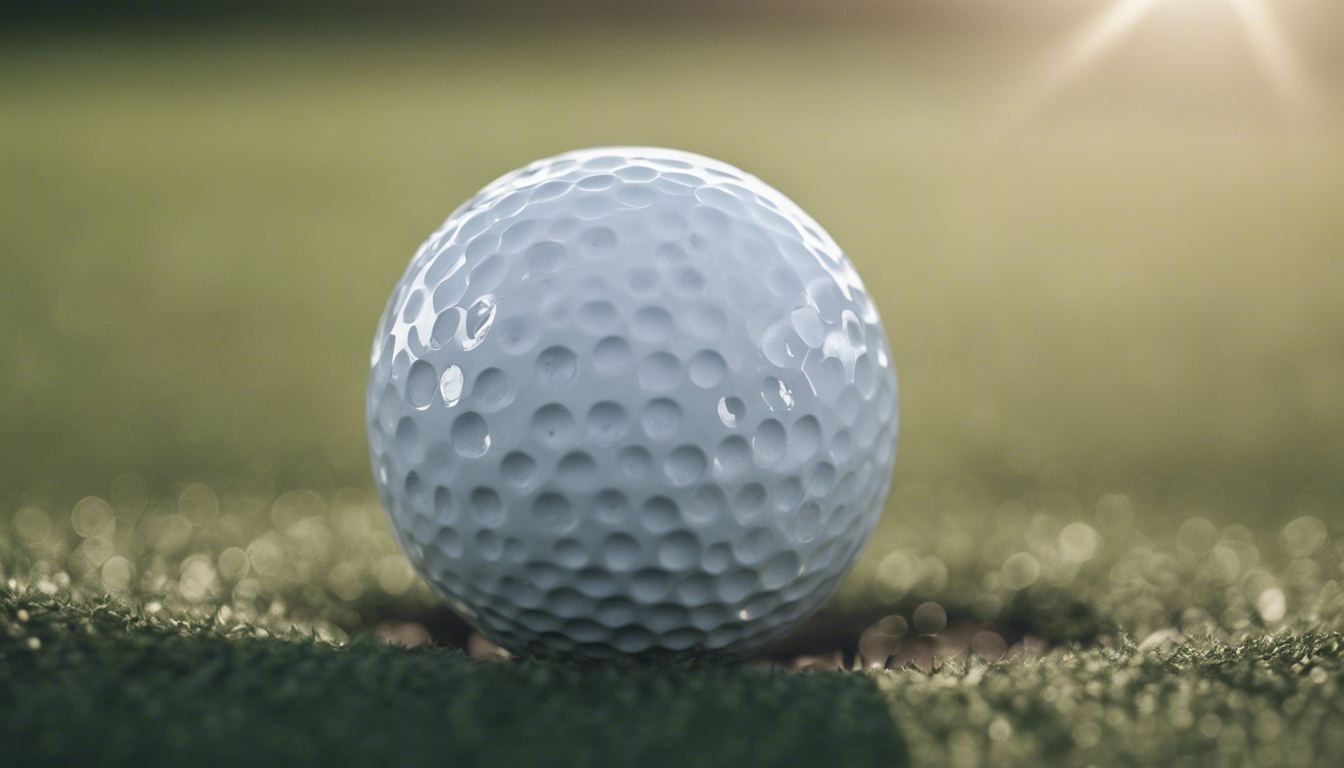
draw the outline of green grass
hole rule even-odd
[[[409,650],[364,638],[342,646],[299,635],[278,637],[253,625],[132,610],[109,602],[73,603],[66,598],[10,592],[0,594],[0,730],[11,764],[228,765],[259,760],[299,765],[422,765],[431,760],[467,765],[677,766],[810,764],[844,766],[1186,765],[1335,766],[1344,752],[1344,635],[1310,629],[1249,636],[1230,643],[1204,634],[1179,643],[1172,637],[1154,638],[1140,646],[1122,638],[1099,648],[1058,647],[1039,658],[988,663],[978,656],[944,664],[932,675],[913,667],[868,672],[801,672],[690,662],[596,664],[541,660],[483,661],[429,646]]]
[[[833,672],[803,674],[692,662],[651,665],[479,661],[455,651],[425,647],[409,650],[366,638],[342,647],[303,637],[276,638],[246,625],[221,626],[209,620],[181,620],[101,603],[78,605],[49,598],[0,593],[0,740],[5,743],[5,765],[62,764],[163,766],[271,764],[292,765],[670,766],[886,765],[905,765],[905,745],[889,720],[878,688],[870,678]]]
[[[1086,650],[1061,649],[1031,663],[955,663],[930,676],[916,670],[883,671],[874,674],[890,698],[892,715],[909,739],[915,764],[962,766],[1052,765],[1063,766],[1333,766],[1344,756],[1344,698],[1339,687],[1344,675],[1344,637],[1336,633],[1284,633],[1229,644],[1204,635],[1177,646],[1140,649],[1130,642]]]

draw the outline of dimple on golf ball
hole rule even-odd
[[[889,345],[876,309],[848,257],[820,226],[782,193],[733,166],[687,152],[647,147],[608,147],[571,152],[533,163],[490,184],[460,208],[421,246],[393,291],[374,340],[367,394],[368,435],[376,484],[398,541],[416,570],[453,609],[491,640],[515,652],[604,658],[692,653],[743,656],[781,636],[818,607],[852,566],[880,516],[892,475],[897,428],[896,381]]]

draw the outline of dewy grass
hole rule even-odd
[[[1333,767],[1344,761],[1344,700],[1340,692],[1344,639],[1339,633],[1283,632],[1229,644],[1204,635],[1180,644],[1144,648],[1123,640],[1108,648],[1058,649],[1037,660],[988,664],[974,656],[970,663],[951,662],[932,675],[911,669],[872,672],[890,698],[893,717],[909,740],[915,765],[935,766],[1114,766],[1125,765]]]
[[[1318,482],[1281,502],[1292,517],[1287,523],[1215,524],[1229,515],[1212,490],[1189,502],[1190,490],[1174,485],[1168,499],[1138,483],[1091,498],[1083,491],[1052,490],[1048,477],[1036,487],[1015,495],[998,495],[960,480],[935,493],[914,484],[897,487],[878,533],[831,606],[852,612],[904,615],[908,630],[935,636],[949,619],[958,631],[998,633],[1011,642],[1025,634],[1050,642],[1089,641],[1122,633],[1141,639],[1168,629],[1184,635],[1205,631],[1225,640],[1308,621],[1326,630],[1344,630],[1344,594],[1339,584],[1344,543],[1331,528],[1342,497],[1333,485]],[[151,489],[135,475],[121,475],[102,496],[86,496],[67,511],[36,498],[23,504],[0,529],[0,577],[37,591],[95,597],[107,594],[129,603],[159,604],[173,614],[222,615],[275,629],[298,626],[335,639],[370,630],[389,618],[423,613],[440,605],[397,550],[376,497],[349,487],[324,495],[304,487],[279,494],[248,475]]]
[[[221,765],[313,765],[654,766],[905,765],[905,750],[871,678],[836,672],[802,674],[713,663],[603,664],[532,660],[504,663],[473,660],[454,650],[425,647],[410,650],[366,639],[342,646],[300,635],[280,637],[252,626],[137,611],[109,602],[77,603],[44,595],[0,593],[0,742],[7,767],[40,763],[158,766]]]
[[[6,591],[0,598],[0,731],[9,765],[54,762],[157,765],[238,764],[262,759],[302,765],[420,765],[429,760],[478,765],[738,765],[1103,766],[1140,765],[1337,766],[1344,755],[1344,635],[1301,628],[1251,636],[1231,644],[1204,634],[1179,643],[1167,634],[1138,645],[1122,637],[1103,647],[1058,647],[1039,657],[989,663],[977,656],[946,662],[931,675],[913,667],[872,671],[788,673],[742,666],[687,662],[648,664],[479,661],[445,648],[405,649],[366,639],[340,644],[297,633],[279,636],[255,625],[125,607],[119,603]]]
[[[223,763],[261,754],[296,761],[397,761],[449,754],[480,763],[657,764],[744,764],[799,756],[828,764],[900,764],[902,737],[919,765],[1339,765],[1344,755],[1340,655],[1344,597],[1337,580],[1344,548],[1330,527],[1339,497],[1328,484],[1316,483],[1284,502],[1294,517],[1282,526],[1216,525],[1216,490],[1145,492],[1142,482],[1085,503],[1047,476],[1038,488],[1001,500],[958,481],[935,494],[907,485],[892,502],[901,548],[870,557],[837,603],[892,613],[859,642],[863,665],[915,656],[921,667],[797,676],[748,668],[703,665],[593,666],[533,661],[490,666],[445,649],[401,650],[367,640],[380,618],[433,602],[394,548],[375,501],[354,490],[259,492],[254,478],[186,484],[155,492],[133,476],[122,476],[100,497],[87,497],[65,513],[24,505],[0,533],[0,728],[22,756]],[[1034,647],[1004,648],[1014,632],[1036,638]]]

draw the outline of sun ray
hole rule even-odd
[[[1106,55],[1118,46],[1163,0],[1116,0],[1088,20],[1042,61],[1035,74],[1027,78],[1024,85],[1011,95],[995,120],[988,126],[991,135],[1025,123],[1061,92],[1083,77]],[[1295,118],[1305,116],[1315,102],[1306,66],[1295,50],[1281,25],[1264,0],[1222,0],[1235,16],[1258,66],[1262,69],[1283,115]]]
[[[1030,81],[1009,104],[1000,122],[1009,125],[1017,124],[1027,119],[1055,95],[1083,75],[1105,54],[1116,46],[1137,23],[1147,16],[1160,0],[1119,0],[1092,18],[1066,41],[1048,60],[1042,73]]]
[[[1276,18],[1262,0],[1226,0],[1234,11],[1251,49],[1263,68],[1281,108],[1289,117],[1301,117],[1312,105],[1313,98],[1306,67],[1296,53]]]

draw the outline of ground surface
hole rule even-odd
[[[1283,632],[1230,644],[1205,636],[1178,643],[1168,636],[1138,647],[1125,640],[1094,649],[1059,648],[1028,659],[952,661],[932,675],[911,666],[896,670],[791,672],[775,667],[680,662],[645,665],[472,659],[458,651],[427,647],[408,649],[371,639],[340,646],[302,637],[276,638],[251,626],[128,610],[109,603],[75,605],[47,596],[0,595],[0,730],[11,764],[238,765],[262,759],[296,765],[422,765],[431,760],[457,765],[712,766],[831,765],[835,766],[1140,765],[1337,766],[1344,751],[1344,637],[1337,633]]]
[[[259,637],[245,626],[222,632],[207,622],[176,622],[166,617],[3,595],[0,599],[0,737],[6,746],[6,765],[66,761],[76,764],[159,765],[313,765],[652,766],[905,765],[905,746],[888,717],[879,688],[868,677],[832,672],[799,675],[774,670],[700,663],[649,665],[481,661],[456,651],[426,647],[409,650],[372,640],[339,647],[312,640]]]

